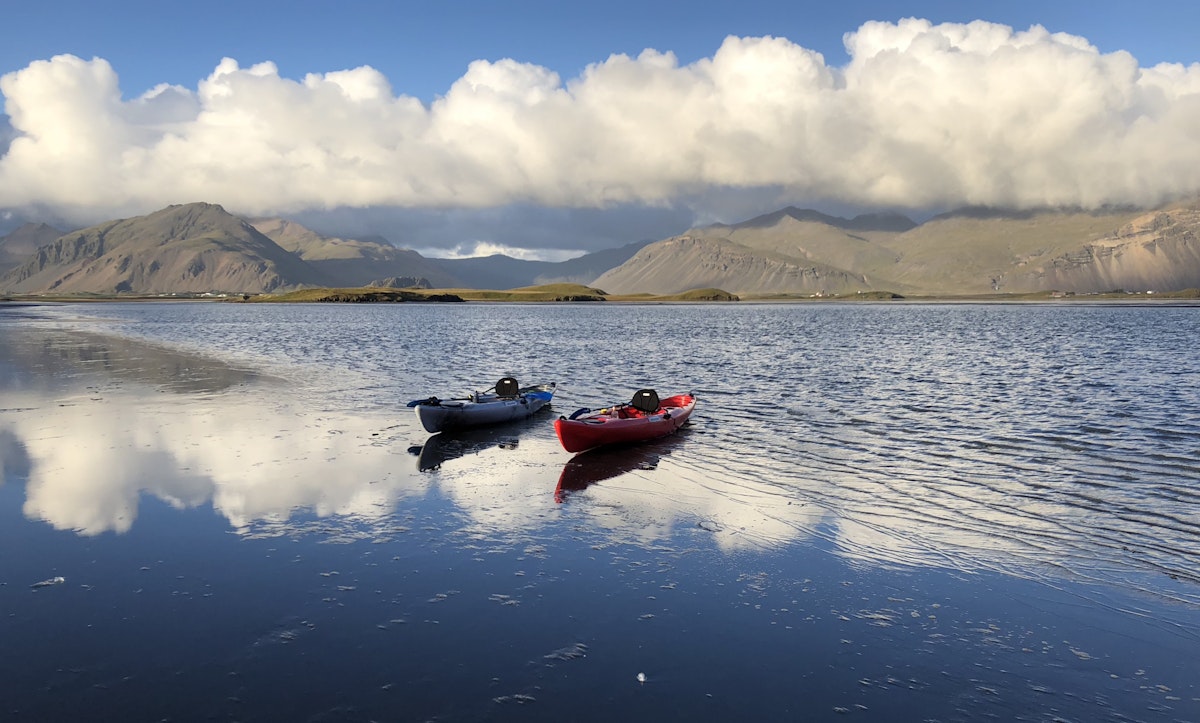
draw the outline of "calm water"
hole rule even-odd
[[[256,305],[147,303],[0,308],[0,681],[0,718],[8,720],[940,720],[1200,721],[1200,307],[1082,305]],[[643,446],[573,457],[559,447],[550,422],[556,415],[627,399],[639,387],[698,394],[697,412],[679,435]],[[481,389],[509,373],[524,383],[559,382],[554,408],[524,423],[449,437],[426,435],[405,401]]]

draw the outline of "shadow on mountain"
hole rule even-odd
[[[861,214],[851,219],[833,216],[809,209],[801,209],[790,206],[780,210],[766,214],[732,225],[733,228],[769,228],[775,226],[784,218],[791,218],[796,221],[821,224],[845,230],[872,231],[888,231],[901,233],[915,228],[918,224],[903,214],[888,212]]]

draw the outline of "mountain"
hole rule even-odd
[[[321,235],[293,222],[278,218],[251,220],[254,228],[322,273],[334,287],[363,287],[387,279],[414,279],[412,285],[426,285],[438,288],[464,287],[463,281],[434,260],[425,258],[415,251],[395,247],[385,241],[346,239]]]
[[[1039,286],[1061,288],[1179,290],[1189,288],[1200,288],[1200,202],[1137,216],[1112,234],[1084,245],[1081,250],[1057,255],[1025,276]]]
[[[736,224],[695,227],[683,235],[647,246],[627,262],[594,280],[593,285],[615,294],[640,293],[671,294],[708,285],[738,294],[794,293],[809,294],[839,294],[876,289],[877,270],[890,268],[900,257],[886,244],[917,225],[909,218],[896,214],[873,214],[844,219],[809,210],[790,207]]]
[[[589,253],[566,261],[554,262],[520,260],[499,254],[489,256],[454,259],[429,259],[448,273],[461,280],[460,288],[493,289],[508,289],[556,283],[574,283],[588,285],[606,271],[627,261],[652,241],[643,241],[629,244],[618,248]]]
[[[634,256],[639,250],[654,242],[647,240],[627,244],[621,247],[594,252],[572,259],[554,264],[549,270],[535,277],[529,285],[538,285],[556,283],[576,283],[590,286],[594,280],[600,277],[603,273],[624,263]]]
[[[968,207],[918,224],[899,214],[866,214],[849,220],[793,206],[739,223],[704,226],[661,241],[635,243],[557,263],[519,260],[505,256],[465,259],[430,259],[380,240],[327,237],[284,219],[245,220],[205,202],[173,206],[142,217],[112,221],[60,235],[50,227],[28,225],[0,239],[1,291],[11,293],[259,293],[299,287],[388,285],[504,289],[559,282],[585,283],[615,294],[674,294],[697,288],[718,288],[744,297],[777,293],[824,295],[877,291],[916,295],[958,295],[1037,292],[1172,291],[1200,287],[1200,198],[1147,211],[1134,209],[1009,211]]]
[[[0,288],[11,293],[194,293],[213,292],[260,293],[298,285],[328,285],[327,277],[253,228],[249,223],[212,204],[194,203],[173,206],[145,216],[112,221],[66,234],[38,249],[27,261],[0,278]]]
[[[1008,211],[989,209],[963,209],[919,224],[895,214],[861,216],[848,220],[791,207],[737,224],[707,226],[648,246],[624,264],[597,278],[592,284],[612,293],[674,293],[693,286],[712,286],[741,295],[774,293],[819,294],[877,291],[937,295],[1020,293],[1056,290],[1088,294],[1119,289],[1169,291],[1200,287],[1200,200],[1153,210],[1113,209],[1091,212],[1072,210]]]
[[[1123,209],[1089,212],[1074,210],[1009,213],[976,209],[968,209],[935,218],[896,239],[891,246],[901,257],[890,275],[902,286],[928,293],[985,293],[993,291],[1016,293],[1055,290],[1090,293],[1121,289],[1170,291],[1200,286],[1200,263],[1196,238],[1200,228],[1200,203],[1175,204],[1151,212]]]
[[[727,239],[683,235],[646,246],[626,263],[601,275],[591,284],[611,294],[633,294],[637,293],[674,294],[693,289],[710,287],[742,293],[802,292],[807,294],[846,293],[869,289],[869,283],[865,277],[823,264],[806,261],[736,243]]]
[[[456,284],[444,285],[434,284],[443,288],[510,289],[533,285],[533,279],[553,269],[557,265],[551,262],[520,260],[499,253],[483,257],[457,258],[453,259],[437,258],[428,260],[442,269],[444,273],[458,280]]]
[[[915,228],[918,224],[906,216],[893,212],[883,212],[859,215],[851,219],[832,216],[810,209],[800,209],[793,206],[789,206],[783,209],[759,216],[737,224],[733,227],[718,225],[709,226],[704,229],[717,230],[724,228],[732,228],[749,229],[775,226],[786,218],[801,223],[809,223],[837,228],[849,231],[876,232],[891,232],[900,233]]]
[[[368,287],[395,289],[424,288],[433,288],[425,277],[398,277],[392,276],[374,280],[367,284]]]
[[[172,207],[144,216],[107,222],[64,235],[48,226],[27,225],[0,240],[0,291],[18,293],[255,293],[310,286],[351,287],[397,285],[442,288],[514,288],[558,282],[589,282],[608,269],[625,261],[649,241],[590,254],[559,263],[517,260],[503,255],[466,259],[429,259],[412,250],[396,248],[382,239],[348,239],[321,235],[301,225],[279,218],[241,219],[212,204],[196,203]]]
[[[412,281],[405,285],[443,288],[507,289],[554,283],[589,283],[607,270],[623,263],[650,241],[645,241],[589,254],[562,262],[529,261],[498,254],[489,256],[454,259],[427,258],[412,250],[396,248],[384,240],[347,239],[323,236],[296,223],[277,218],[251,220],[256,229],[330,278],[334,285],[348,287],[375,286]]]
[[[896,238],[918,227],[914,221],[898,214],[879,214],[858,216],[849,220],[789,207],[783,210],[730,226],[715,225],[698,230],[706,236],[724,238],[752,249],[776,254],[801,265],[811,265],[819,271],[823,267],[861,278],[870,285],[899,261],[899,254],[889,246]],[[790,291],[819,292],[806,285]],[[790,289],[775,288],[770,291],[785,291]]]
[[[61,231],[44,223],[26,223],[5,236],[0,237],[0,275],[21,264],[39,248],[52,242],[62,235]]]

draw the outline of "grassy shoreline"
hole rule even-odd
[[[782,293],[737,295],[714,288],[697,289],[677,294],[610,294],[600,289],[579,284],[549,284],[504,290],[391,288],[364,287],[358,288],[314,288],[267,294],[199,294],[177,295],[145,294],[3,295],[0,301],[9,304],[64,303],[130,301],[194,301],[250,303],[439,303],[462,302],[517,303],[523,302],[618,303],[819,303],[842,302],[901,303],[1044,303],[1117,302],[1138,303],[1200,301],[1200,289],[1188,289],[1171,292],[1132,292],[1116,291],[1082,294],[1051,291],[1015,294],[998,293],[966,295],[902,295],[886,291],[862,292],[840,295],[817,295]]]

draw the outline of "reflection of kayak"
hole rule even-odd
[[[414,445],[408,449],[409,453],[418,457],[417,465],[421,472],[439,469],[442,464],[465,456],[477,454],[492,449],[516,450],[521,436],[530,430],[543,429],[544,419],[531,418],[506,425],[458,430],[436,433],[428,437],[423,445]]]
[[[526,418],[551,402],[557,384],[553,383],[518,388],[516,380],[507,376],[486,392],[470,394],[467,398],[442,400],[436,397],[412,401],[407,405],[415,408],[416,413],[426,431],[435,432],[503,423]]]
[[[503,434],[495,430],[473,430],[459,433],[449,432],[433,434],[422,446],[411,448],[410,452],[418,455],[417,468],[423,472],[437,469],[445,462],[471,454],[476,454],[491,448],[515,449],[520,441],[510,433]]]
[[[569,417],[561,417],[555,421],[555,429],[561,443],[568,452],[579,452],[601,446],[645,441],[672,434],[687,421],[696,403],[695,394],[679,394],[660,401],[654,390],[642,389],[635,394],[632,402],[598,410],[580,409]]]
[[[656,469],[662,457],[668,454],[677,437],[635,448],[601,448],[575,455],[564,466],[555,490],[555,501],[562,503],[571,492],[582,491],[592,484],[619,477],[635,470],[651,470]]]

